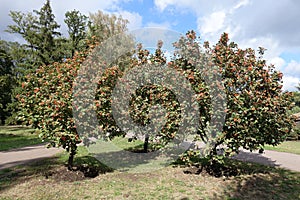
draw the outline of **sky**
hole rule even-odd
[[[203,41],[209,41],[211,45],[216,43],[223,32],[227,32],[231,41],[235,42],[242,48],[246,48],[250,47],[256,49],[263,47],[267,49],[264,57],[270,64],[274,64],[277,70],[283,72],[283,90],[295,91],[300,79],[300,0],[282,0],[278,1],[270,0],[192,0],[50,0],[51,4],[56,20],[61,26],[61,31],[66,34],[66,28],[63,21],[65,12],[75,9],[86,15],[90,13],[95,13],[99,10],[109,13],[113,13],[129,20],[128,28],[131,30],[148,27],[154,27],[170,29],[184,34],[189,30],[195,30]],[[21,11],[25,13],[40,9],[44,5],[45,0],[0,0],[0,38],[6,40],[17,41],[21,41],[20,36],[5,32],[7,25],[14,24],[9,16],[9,11]]]

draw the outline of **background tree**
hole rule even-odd
[[[19,34],[23,39],[24,43],[20,44],[16,42],[10,42],[9,53],[13,61],[15,71],[14,75],[17,81],[17,83],[13,90],[13,97],[22,91],[21,83],[25,80],[26,75],[35,71],[38,66],[48,64],[54,62],[60,62],[65,56],[65,51],[63,48],[64,39],[60,37],[61,34],[56,30],[60,27],[55,20],[55,16],[53,15],[49,0],[47,0],[40,10],[34,10],[33,12],[23,13],[16,11],[11,11],[10,15],[14,23],[13,25],[9,25],[7,31],[14,34]],[[19,109],[18,101],[14,98],[8,106],[12,116],[7,119],[7,124],[12,124],[19,123],[15,116]]]
[[[112,15],[106,14],[100,11],[96,12],[98,13],[90,14],[90,21],[88,24],[89,29],[88,30],[88,39],[92,41],[101,42],[110,37],[111,36],[124,32],[127,28],[128,20],[122,18],[121,16],[117,17],[116,15]]]
[[[290,109],[289,114],[295,117],[296,125],[292,132],[289,135],[287,139],[290,140],[299,140],[300,138],[300,125],[299,120],[300,114],[299,116],[300,110],[300,82],[296,88],[299,90],[297,91],[292,92],[293,96],[292,97],[293,106],[291,110]]]
[[[20,34],[27,43],[26,43],[28,54],[31,54],[31,63],[36,67],[40,65],[46,65],[53,62],[59,61],[64,57],[60,50],[60,41],[59,36],[62,34],[56,30],[60,27],[55,20],[55,17],[52,11],[49,0],[46,1],[46,2],[40,10],[34,10],[33,13],[29,13],[25,14],[20,12],[15,11],[11,11],[10,15],[15,24],[16,25],[9,25],[7,31],[11,33],[15,33]]]
[[[300,82],[296,88],[299,90],[292,93],[294,94],[293,97],[293,101],[295,104],[295,106],[292,110],[293,115],[295,113],[296,113],[300,112]]]
[[[74,55],[75,51],[79,51],[84,49],[86,46],[85,42],[86,44],[85,38],[86,40],[87,31],[88,25],[87,27],[88,21],[88,17],[84,15],[83,15],[78,11],[75,10],[71,11],[67,11],[65,14],[65,18],[64,22],[65,22],[68,28],[68,30],[70,45],[71,57],[75,56]]]
[[[12,99],[12,91],[15,86],[14,68],[13,61],[9,54],[9,46],[7,42],[0,40],[0,121],[1,119],[0,124],[4,124],[7,117],[11,115],[8,109],[8,105],[11,103]]]
[[[61,36],[61,33],[56,30],[60,28],[60,27],[55,20],[55,17],[53,13],[52,14],[52,9],[50,5],[50,0],[47,0],[46,2],[40,10],[34,10],[34,13],[36,13],[38,20],[34,25],[34,27],[37,31],[36,30],[37,35],[35,43],[37,52],[38,58],[41,64],[45,64],[46,65],[56,61],[60,61],[62,58],[61,52],[57,51],[59,50],[59,40],[57,40],[57,37]]]

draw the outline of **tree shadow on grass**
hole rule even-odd
[[[233,158],[227,158],[223,160],[223,163],[216,160],[209,160],[209,159],[197,156],[192,157],[188,158],[192,161],[192,167],[185,169],[183,173],[190,174],[197,174],[204,173],[216,177],[228,177],[248,174],[263,173],[267,173],[269,169],[278,166],[275,161],[263,156],[262,154],[256,153],[245,152],[241,152],[238,156],[234,156]],[[173,164],[180,165],[186,167],[186,163],[181,161],[182,160],[178,160]]]
[[[250,176],[243,176],[235,177],[224,189],[223,194],[214,194],[214,199],[224,199],[225,196],[228,199],[252,199],[263,200],[267,199],[280,200],[284,199],[288,199],[292,200],[300,198],[300,174],[298,173],[280,169],[274,170],[273,169],[268,173],[257,173]]]
[[[79,171],[83,173],[84,177],[90,178],[94,178],[100,174],[104,174],[109,172],[113,172],[115,170],[111,168],[97,160],[95,157],[88,155],[85,156],[82,156],[75,158],[74,167],[73,166],[73,171]],[[67,168],[67,165],[66,166]]]
[[[34,159],[30,162],[26,162],[26,164],[0,170],[0,191],[13,187],[36,178],[40,177],[40,179],[49,179],[53,180],[57,182],[68,182],[81,181],[87,179],[93,178],[101,174],[109,172],[113,172],[114,170],[101,163],[95,158],[89,155],[75,157],[73,170],[68,170],[67,166],[64,161],[55,157],[39,159]]]
[[[8,168],[0,170],[0,191],[9,188],[27,181],[42,175],[42,176],[46,174],[50,171],[57,167],[60,164],[55,156],[51,158],[34,160],[29,164]]]
[[[202,160],[198,160],[198,164],[191,167],[187,167],[184,169],[184,173],[189,174],[199,174],[212,176],[224,179],[224,188],[223,192],[214,195],[213,199],[255,199],[259,200],[272,199],[292,199],[290,200],[300,199],[300,173],[278,168],[274,161],[259,154],[247,152],[244,152],[234,159],[225,159],[224,165],[219,165],[217,164],[213,166],[209,165]]]
[[[177,151],[182,151],[179,149],[171,148],[167,149],[159,150],[148,149],[148,152],[144,152],[143,145],[137,145],[137,146],[119,150],[114,149],[114,150],[103,148],[91,149],[90,151],[94,156],[97,160],[113,169],[124,172],[131,172],[136,173],[154,171],[169,166],[177,159],[178,159],[179,155]]]
[[[3,130],[10,132],[14,132],[21,131],[21,130],[24,131],[29,132],[27,131],[31,132],[35,132],[35,130],[33,128],[25,126],[0,126],[0,129]]]

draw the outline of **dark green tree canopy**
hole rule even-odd
[[[65,18],[64,22],[65,22],[68,28],[69,39],[70,43],[71,53],[71,57],[74,56],[75,51],[82,50],[85,46],[85,41],[82,41],[86,38],[87,32],[88,17],[82,14],[78,11],[76,10],[72,10],[74,11],[69,11],[65,13]]]
[[[16,25],[9,25],[7,31],[11,33],[16,33],[21,35],[26,42],[32,56],[32,63],[35,63],[35,65],[46,65],[51,63],[57,61],[61,60],[63,56],[59,52],[60,40],[57,39],[61,36],[61,33],[57,31],[60,27],[55,20],[55,17],[52,11],[49,0],[46,1],[46,2],[40,10],[34,10],[33,13],[23,13],[16,11],[11,11],[10,15],[15,24]]]
[[[15,85],[14,68],[13,60],[12,59],[9,53],[9,43],[2,40],[0,40],[0,124],[4,124],[5,120],[10,114],[10,113],[7,109],[9,103],[11,103],[12,99],[12,90]]]

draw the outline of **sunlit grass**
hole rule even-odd
[[[285,199],[290,200],[299,199],[300,185],[300,173],[249,163],[245,163],[237,161],[229,161],[239,168],[241,172],[239,176],[224,178],[226,177],[217,178],[204,173],[199,175],[183,173],[188,168],[184,168],[177,166],[171,166],[146,173],[132,173],[113,171],[101,174],[95,178],[89,178],[82,180],[72,181],[64,180],[54,174],[57,173],[63,174],[68,172],[63,164],[67,161],[67,153],[61,153],[58,159],[49,159],[32,166],[14,168],[0,172],[0,199],[103,199],[254,199]],[[99,166],[99,162],[92,157],[84,146],[78,147],[78,154],[75,160],[75,164],[89,164]],[[70,176],[78,172],[73,172],[66,176]],[[44,174],[51,174],[47,178]]]
[[[282,152],[286,152],[290,153],[299,154],[300,156],[300,141],[286,141],[281,144],[277,146],[266,145],[264,149],[271,150]]]
[[[41,139],[38,136],[38,134],[34,129],[25,127],[12,127],[0,126],[0,151],[3,151],[16,148],[28,146],[42,143]]]

